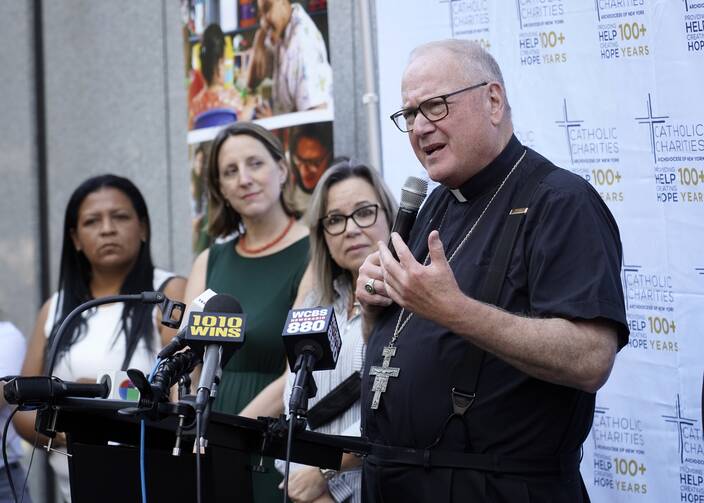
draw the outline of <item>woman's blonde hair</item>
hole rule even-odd
[[[382,179],[374,169],[347,159],[343,159],[334,163],[322,176],[313,192],[305,218],[310,230],[311,264],[317,289],[318,298],[314,301],[319,304],[332,304],[335,298],[335,292],[333,288],[333,281],[342,275],[348,282],[348,286],[353,289],[352,280],[352,275],[335,263],[326,244],[323,227],[320,221],[326,215],[327,207],[327,197],[332,186],[344,180],[352,178],[361,178],[371,185],[380,203],[380,210],[385,212],[390,231],[392,223],[395,219],[398,206],[392,194]]]

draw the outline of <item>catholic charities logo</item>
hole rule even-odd
[[[622,269],[624,292],[627,310],[634,309],[640,309],[658,311],[672,311],[674,302],[674,290],[672,276],[668,274],[663,274],[646,270],[639,265],[624,264]]]
[[[697,9],[704,9],[704,1],[700,0],[683,0],[683,2],[685,6],[685,12],[689,12],[693,11]]]
[[[565,9],[562,0],[554,0],[547,2],[544,0],[516,0],[516,4],[519,22],[521,30],[531,27],[535,27],[560,22],[565,14]]]
[[[702,431],[698,425],[699,421],[682,413],[680,394],[677,394],[674,409],[674,414],[668,415],[661,415],[664,421],[675,426],[677,430],[678,450],[680,461],[679,479],[680,501],[687,502],[699,502],[704,501],[704,448],[702,444]]]
[[[600,162],[618,162],[619,147],[616,127],[589,127],[584,120],[571,117],[568,112],[568,105],[567,100],[563,98],[562,111],[562,116],[560,120],[555,121],[558,127],[563,128],[570,157],[571,164],[583,162],[591,163]]]
[[[645,113],[634,119],[640,124],[646,126],[649,136],[651,151],[654,163],[681,162],[704,160],[704,121],[677,121],[671,120],[670,116],[655,112],[650,92],[648,95],[645,108]]]
[[[702,443],[702,432],[700,427],[698,426],[699,420],[694,418],[688,417],[683,414],[681,404],[680,395],[677,393],[674,409],[674,414],[670,415],[662,415],[663,420],[667,423],[673,424],[677,428],[678,442],[678,453],[680,457],[680,463],[685,463],[704,464],[704,446]]]

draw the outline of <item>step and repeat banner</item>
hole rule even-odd
[[[622,276],[631,335],[629,345],[620,352],[607,385],[598,393],[593,428],[584,446],[582,473],[594,502],[704,502],[704,443],[702,439],[702,378],[704,370],[704,0],[386,0],[376,1],[384,177],[399,192],[406,176],[424,174],[407,141],[387,117],[400,107],[400,81],[410,50],[422,42],[451,37],[475,40],[490,51],[503,69],[517,136],[525,144],[589,181],[604,199],[619,223],[624,249]]]

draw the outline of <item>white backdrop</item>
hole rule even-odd
[[[702,439],[702,377],[704,366],[704,151],[704,0],[380,0],[376,1],[384,178],[399,192],[406,176],[424,174],[408,143],[387,117],[400,107],[400,78],[410,50],[419,43],[442,38],[466,38],[478,41],[494,55],[503,70],[518,138],[559,165],[584,177],[598,190],[619,222],[624,249],[623,282],[631,331],[630,344],[620,352],[608,384],[598,393],[594,425],[584,447],[582,472],[594,502],[704,502],[704,443]]]

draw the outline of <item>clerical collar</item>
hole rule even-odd
[[[466,202],[471,200],[495,186],[503,180],[522,154],[525,149],[514,134],[502,152],[491,162],[478,173],[472,177],[466,182],[456,189],[449,189],[458,202]]]

